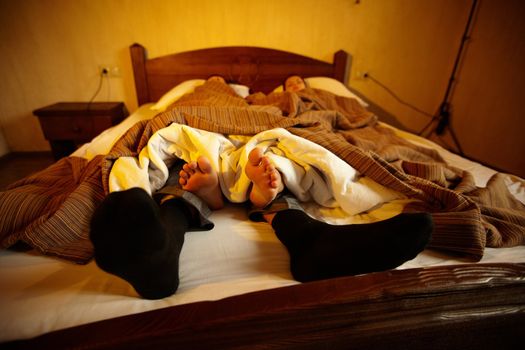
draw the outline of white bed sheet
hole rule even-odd
[[[139,298],[131,286],[124,281],[98,269],[94,262],[82,266],[40,255],[2,250],[0,254],[0,308],[4,316],[0,320],[0,342],[34,337],[51,331],[124,315],[137,313],[170,306],[205,300],[215,300],[254,291],[280,287],[296,284],[289,271],[289,258],[284,246],[278,241],[269,225],[247,221],[245,206],[229,204],[223,209],[212,214],[211,219],[216,225],[212,231],[187,233],[180,260],[180,286],[176,294],[165,299],[152,301]],[[145,104],[119,125],[106,131],[91,142],[77,150],[74,155],[91,158],[97,154],[104,154],[125,130],[139,120],[151,118],[154,114]],[[452,154],[432,142],[396,129],[399,135],[417,143],[436,148],[453,165],[469,170],[475,175],[478,185],[483,186],[495,171]],[[430,250],[425,250],[414,259],[403,264],[400,269],[470,262]],[[487,248],[481,263],[507,262],[525,262],[525,246],[497,249]],[[404,202],[398,201],[366,215],[358,215],[344,222],[359,222],[380,220],[394,215],[401,210]],[[510,176],[508,182],[511,190],[520,200],[525,202],[523,180]],[[311,206],[309,211],[314,215],[328,215],[335,222],[341,222],[340,213],[323,211]]]

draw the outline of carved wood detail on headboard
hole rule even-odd
[[[138,105],[158,100],[167,91],[178,84],[189,79],[205,79],[211,75],[219,74],[232,81],[249,86],[254,92],[259,91],[269,93],[291,74],[297,74],[305,77],[314,76],[328,76],[345,83],[350,69],[350,55],[344,51],[340,50],[334,54],[333,64],[326,62],[284,51],[266,48],[239,46],[223,47],[195,50],[148,59],[145,48],[139,44],[132,44],[130,48]]]

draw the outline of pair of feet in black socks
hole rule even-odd
[[[169,296],[176,292],[179,284],[179,258],[192,213],[181,199],[171,199],[160,206],[142,189],[134,188],[126,191],[110,193],[92,216],[90,236],[94,247],[96,263],[100,268],[129,282],[142,297],[149,299],[157,299]],[[353,275],[394,268],[406,261],[414,258],[427,244],[431,235],[433,224],[431,214],[402,214],[387,220],[369,224],[347,225],[330,225],[313,219],[303,212],[296,210],[285,210],[277,213],[272,222],[276,235],[289,251],[292,275],[299,281],[303,282],[348,275]]]

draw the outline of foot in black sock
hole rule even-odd
[[[277,213],[273,220],[272,225],[278,238],[288,249],[290,256],[291,272],[295,279],[302,282],[388,270],[416,257],[425,247],[430,239],[433,228],[432,216],[427,213],[404,213],[387,220],[368,224],[340,225],[332,225],[316,220],[299,210],[285,210]]]
[[[114,192],[108,195],[94,213],[91,222],[90,238],[94,246],[94,255],[96,263],[102,270],[120,277],[129,282],[142,297],[149,299],[158,299],[166,297],[175,293],[179,284],[178,266],[180,253],[184,242],[184,235],[188,227],[188,214],[184,204],[178,200],[170,200],[163,204],[160,208],[144,190],[136,188],[120,192]]]

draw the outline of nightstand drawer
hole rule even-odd
[[[64,140],[87,141],[99,133],[95,134],[93,128],[93,123],[92,119],[83,117],[75,116],[77,117],[48,116],[48,117],[39,119],[45,138],[48,140]],[[107,128],[111,126],[111,124],[107,124]]]

